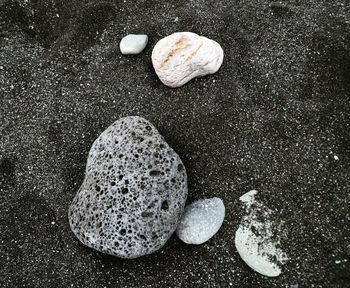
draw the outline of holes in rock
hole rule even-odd
[[[183,164],[179,164],[177,168],[179,172],[183,171],[184,169],[184,168]]]
[[[137,235],[139,236],[139,238],[145,241],[148,239],[143,235],[141,234]]]
[[[125,175],[119,175],[119,180],[122,180],[124,176]]]
[[[126,229],[121,229],[119,232],[120,235],[124,236],[126,233]]]
[[[161,172],[157,170],[151,170],[149,173],[149,175],[153,177],[158,176],[162,173]]]
[[[127,185],[129,184],[129,180],[126,179],[125,182],[126,186]]]
[[[151,131],[152,130],[151,126],[147,125],[145,128],[147,129],[145,130]]]
[[[111,183],[111,186],[115,186],[116,184],[113,180]]]
[[[124,189],[123,187],[121,191],[122,193],[123,194],[127,194],[129,191],[129,189],[124,187]]]
[[[100,186],[96,186],[95,188],[97,192],[100,192],[101,191],[101,187]]]
[[[154,201],[148,205],[148,209],[150,209],[156,206],[157,202],[158,201]]]
[[[161,205],[161,209],[165,211],[167,211],[169,208],[169,204],[167,200],[164,200]]]
[[[144,218],[150,217],[154,214],[151,212],[145,211],[141,213],[141,216]]]

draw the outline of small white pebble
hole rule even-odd
[[[148,42],[148,37],[147,35],[143,35],[129,34],[122,39],[120,43],[120,50],[122,54],[127,55],[131,55],[138,54],[142,52],[146,46]]]
[[[50,223],[53,225],[56,223],[53,221]]]
[[[179,21],[179,17],[176,17],[174,20],[174,22],[178,22]]]
[[[336,155],[334,155],[334,159],[337,160],[339,160],[339,157]]]
[[[336,264],[340,264],[341,262],[341,260],[336,260],[335,262]]]

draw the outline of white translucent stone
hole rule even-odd
[[[235,239],[235,243],[237,250],[241,257],[246,263],[246,264],[259,273],[266,276],[272,277],[276,277],[281,273],[281,269],[274,263],[269,260],[268,255],[272,255],[275,254],[276,247],[272,243],[268,243],[264,245],[263,249],[259,249],[259,247],[261,240],[248,228],[240,226],[236,232]]]
[[[142,52],[146,46],[148,42],[148,37],[147,35],[143,35],[129,34],[122,39],[120,43],[120,49],[121,53],[126,55],[129,54],[138,54]]]
[[[285,263],[288,259],[285,253],[279,248],[280,244],[279,237],[273,234],[273,229],[280,226],[271,220],[272,211],[261,203],[255,200],[255,196],[258,192],[256,190],[252,190],[240,197],[240,200],[245,204],[247,215],[243,217],[240,225],[235,235],[235,245],[239,254],[246,264],[254,270],[263,275],[271,277],[279,276],[281,272],[281,265]]]
[[[239,198],[241,202],[243,202],[249,207],[253,204],[255,200],[255,196],[258,192],[256,190],[252,190],[248,192],[243,195]]]
[[[217,233],[221,226],[223,222],[225,215],[225,207],[222,200],[220,198],[214,197],[215,198],[199,200],[186,207],[183,215],[177,228],[176,232],[179,238],[184,242],[188,244],[201,244],[207,241],[211,238]]]

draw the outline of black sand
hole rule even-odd
[[[286,1],[281,2],[261,1],[75,1],[54,0],[50,1],[0,1],[0,287],[291,287],[350,287],[350,144],[350,5],[348,1]],[[83,179],[87,154],[94,139],[115,120],[126,115],[141,115],[154,124],[184,161],[189,175],[190,201],[204,197],[219,196],[225,201],[227,214],[223,227],[215,237],[202,246],[186,246],[174,235],[160,252],[140,259],[129,261],[100,254],[82,246],[70,231],[67,218],[67,208]],[[240,258],[234,246],[234,236],[243,213],[238,198],[252,189],[259,190],[259,199],[275,212],[276,220],[284,223],[281,230],[283,248],[291,258],[279,278],[268,278],[255,273]],[[192,81],[180,89],[170,89],[161,84],[153,70],[150,59],[152,48],[159,39],[175,31],[192,31],[218,41],[225,51],[224,64],[217,74]],[[120,39],[128,33],[147,33],[151,41],[142,55],[127,57],[120,54],[118,46]]]

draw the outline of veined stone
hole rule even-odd
[[[223,51],[220,45],[215,41],[191,32],[177,32],[160,40],[155,46],[152,53],[152,61],[155,71],[162,82],[166,85],[173,88],[182,86],[193,78],[217,72],[222,64],[223,60]]]

